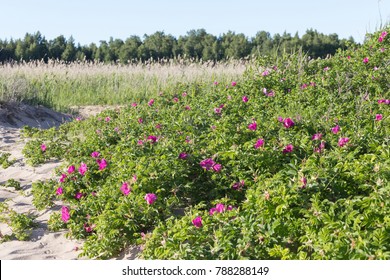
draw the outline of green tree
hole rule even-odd
[[[61,59],[62,57],[63,52],[65,51],[67,42],[65,37],[62,35],[61,35],[48,42],[50,43],[49,44],[49,54],[50,58],[55,59]]]
[[[75,46],[73,37],[72,36],[67,40],[66,45],[66,46],[61,56],[61,58],[62,60],[70,62],[75,60],[77,51]]]
[[[166,35],[162,32],[158,31],[151,35],[145,35],[143,44],[142,53],[142,58],[145,59],[154,58],[152,59],[167,58],[173,58],[174,56],[173,50],[176,44],[176,39],[171,35]]]
[[[230,31],[227,33],[222,35],[221,40],[221,45],[224,53],[224,57],[227,58],[232,58],[237,59],[245,57],[249,55],[251,50],[251,44],[245,36],[245,35],[241,33],[239,34],[235,34],[234,32]]]
[[[127,38],[123,45],[121,47],[119,51],[119,59],[121,63],[127,63],[138,58],[138,49],[141,45],[142,43],[141,39],[137,36],[132,36],[128,38]]]

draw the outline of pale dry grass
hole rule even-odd
[[[172,89],[179,83],[211,83],[215,81],[227,84],[234,80],[239,80],[250,62],[246,60],[233,60],[219,63],[188,60],[175,60],[150,61],[143,63],[135,63],[126,65],[83,62],[66,63],[61,61],[51,60],[47,63],[36,61],[25,63],[7,63],[0,66],[0,101],[4,100],[23,101],[40,103],[58,109],[64,109],[70,106],[85,105],[125,104],[131,100],[140,101],[147,99],[161,91],[168,91]]]

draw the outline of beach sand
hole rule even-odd
[[[7,152],[11,154],[10,159],[16,159],[15,163],[6,169],[0,168],[0,185],[3,184],[9,179],[14,179],[20,182],[22,187],[22,191],[17,191],[12,188],[8,188],[0,186],[0,202],[6,201],[10,208],[19,213],[32,213],[37,215],[36,221],[38,225],[31,233],[31,237],[29,241],[23,241],[13,240],[0,243],[0,260],[38,260],[51,259],[66,260],[77,259],[82,247],[82,242],[65,238],[66,231],[56,232],[49,232],[47,228],[47,222],[52,212],[60,208],[56,206],[49,210],[38,211],[32,204],[31,186],[33,182],[52,178],[56,167],[60,166],[61,162],[53,161],[34,167],[27,165],[22,154],[22,150],[27,140],[21,137],[21,128],[26,125],[37,127],[44,129],[59,125],[64,122],[72,120],[72,116],[56,112],[43,107],[36,107],[20,104],[0,104],[0,152]],[[86,117],[96,114],[103,110],[106,107],[96,106],[79,107],[79,115]],[[134,247],[129,249],[115,259],[134,259],[140,248]],[[0,223],[0,234],[5,235],[13,233],[6,223]]]

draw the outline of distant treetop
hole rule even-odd
[[[110,38],[108,42],[103,40],[97,45],[93,43],[86,45],[75,44],[73,37],[67,39],[62,35],[48,41],[39,31],[33,34],[26,33],[23,39],[0,40],[0,62],[40,60],[48,61],[50,59],[61,60],[69,62],[76,61],[98,61],[108,63],[129,63],[135,61],[141,61],[174,58],[188,58],[219,61],[229,59],[238,59],[247,57],[251,55],[266,55],[285,52],[289,53],[301,49],[311,57],[323,57],[334,54],[337,49],[356,44],[353,38],[345,39],[339,39],[337,34],[325,35],[311,28],[300,38],[297,33],[292,37],[290,33],[276,34],[271,36],[269,32],[259,31],[253,38],[248,38],[243,34],[230,31],[219,36],[207,33],[205,29],[189,30],[186,35],[176,38],[159,30],[151,35],[144,35],[143,39],[134,35],[124,40]]]

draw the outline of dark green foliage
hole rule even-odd
[[[0,239],[0,243],[15,239],[22,241],[25,241],[29,239],[32,229],[36,227],[35,216],[30,214],[22,214],[18,213],[11,209],[9,207],[4,201],[0,205],[0,221],[8,224],[12,231],[12,235],[4,235],[6,236],[1,235]]]
[[[0,152],[0,163],[1,167],[5,169],[13,165],[16,161],[17,160],[9,160],[10,155],[11,155],[10,153],[6,153]]]
[[[14,179],[8,179],[5,184],[4,186],[6,187],[10,187],[15,189],[16,190],[21,190],[22,188],[20,182],[19,182]]]
[[[282,35],[276,34],[272,37],[269,33],[262,31],[258,32],[254,38],[248,38],[242,33],[237,34],[231,31],[223,34],[218,37],[207,33],[205,29],[190,30],[186,35],[176,38],[169,34],[159,31],[151,35],[145,35],[143,41],[137,36],[132,36],[124,40],[110,38],[109,42],[102,40],[99,46],[92,44],[85,46],[76,45],[72,36],[68,39],[61,35],[49,41],[39,32],[32,34],[27,33],[24,38],[10,41],[0,39],[0,62],[41,60],[48,61],[48,59],[68,61],[96,61],[110,63],[127,63],[135,61],[143,61],[183,57],[206,61],[210,60],[215,61],[231,58],[237,59],[244,58],[251,54],[259,56],[294,52],[301,48],[312,57],[323,57],[334,54],[338,48],[345,48],[347,44],[354,44],[353,38],[347,40],[338,38],[337,34],[325,35],[314,30],[310,29],[300,38],[297,33],[293,38],[288,32]]]

